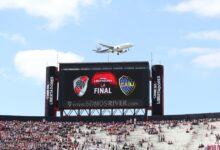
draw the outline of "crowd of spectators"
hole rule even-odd
[[[213,120],[203,119],[205,120],[181,121],[155,121],[151,122],[145,121],[138,122],[130,120],[124,123],[120,122],[115,123],[115,122],[108,123],[98,122],[89,123],[81,122],[49,122],[44,120],[40,121],[0,121],[0,149],[18,149],[61,150],[133,150],[144,149],[151,150],[155,149],[155,145],[161,143],[167,143],[167,145],[175,145],[175,142],[169,139],[169,135],[165,135],[164,130],[170,130],[183,126],[187,126],[187,134],[198,134],[194,131],[194,127],[202,124],[207,126],[207,132],[211,130],[211,134],[206,133],[206,137],[212,134],[216,137],[216,142],[219,143],[220,138],[220,134],[218,133],[213,134],[213,130],[217,128],[213,125],[210,125],[210,122],[217,120]],[[135,136],[134,132],[136,132],[140,130],[139,136]],[[204,147],[203,142],[197,147],[200,148]],[[156,142],[150,139],[155,137],[158,141]]]

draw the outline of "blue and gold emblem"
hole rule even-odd
[[[135,89],[136,85],[135,81],[134,81],[128,76],[123,75],[123,77],[122,75],[119,79],[119,86],[122,92],[127,96],[129,96]]]

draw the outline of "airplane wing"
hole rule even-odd
[[[107,45],[100,43],[99,42],[100,45],[109,49],[114,49],[114,46]]]
[[[97,53],[108,53],[113,51],[110,49],[104,49],[102,50],[92,50],[95,51]]]

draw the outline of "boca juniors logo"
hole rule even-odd
[[[89,80],[88,76],[81,76],[77,78],[73,81],[73,88],[75,93],[80,97],[82,97],[86,92],[88,86],[88,82]]]
[[[91,83],[94,87],[94,92],[95,96],[96,94],[100,95],[102,94],[106,95],[108,94],[112,94],[112,87],[116,86],[117,84],[117,80],[114,74],[110,72],[97,72],[99,73],[94,73],[96,74],[92,77],[91,82]]]
[[[119,86],[122,92],[127,96],[131,94],[134,90],[136,86],[135,80],[134,82],[129,76],[127,76],[124,75],[120,77],[119,80]]]

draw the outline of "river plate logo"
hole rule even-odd
[[[88,82],[89,80],[88,76],[81,76],[77,78],[73,81],[73,88],[75,93],[80,97],[82,97],[86,92],[88,86]]]
[[[127,96],[129,96],[135,89],[136,85],[135,81],[134,81],[128,76],[123,75],[123,77],[122,75],[119,79],[119,86],[122,92]]]

